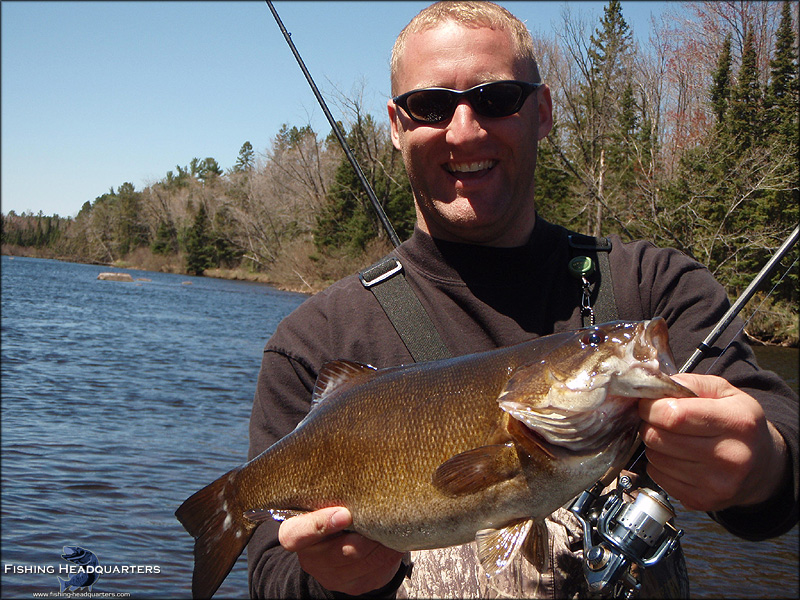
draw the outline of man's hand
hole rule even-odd
[[[352,516],[346,508],[333,507],[290,518],[282,523],[279,529],[279,542],[288,551],[297,553],[301,567],[326,589],[353,595],[363,594],[387,585],[397,573],[404,554],[387,548],[356,533],[342,531],[352,524]]]
[[[639,412],[644,422],[639,431],[647,448],[648,474],[669,494],[690,510],[717,511],[734,506],[754,505],[767,500],[777,491],[787,473],[788,463],[785,442],[780,434],[766,418],[760,405],[754,398],[719,377],[709,375],[679,374],[672,378],[696,393],[698,398],[640,400]]]

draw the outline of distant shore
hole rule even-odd
[[[203,276],[221,279],[247,281],[269,285],[279,290],[312,295],[321,291],[339,279],[374,262],[388,250],[384,247],[372,247],[360,257],[319,258],[310,259],[312,252],[304,245],[287,254],[285,260],[275,263],[268,273],[250,271],[244,268],[214,268],[205,270]],[[748,322],[744,332],[752,345],[800,347],[797,314],[781,307],[775,306],[757,295],[743,311],[742,316]],[[87,263],[112,268],[140,270],[188,275],[182,255],[155,255],[147,249],[140,248],[124,258],[110,263]],[[2,255],[53,259],[71,262],[84,262],[71,257],[53,256],[44,249],[2,245]],[[757,306],[759,311],[752,314]]]

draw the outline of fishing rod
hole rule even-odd
[[[349,161],[356,173],[382,225],[394,247],[399,246],[401,242],[378,199],[351,150],[344,136],[332,115],[324,99],[314,81],[291,38],[291,34],[286,29],[271,1],[265,0],[283,35],[309,84]]]

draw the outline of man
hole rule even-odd
[[[415,196],[418,226],[412,238],[392,253],[400,259],[407,279],[451,354],[458,355],[514,344],[541,335],[580,327],[580,286],[566,271],[570,253],[565,231],[537,218],[534,201],[534,173],[538,143],[553,127],[549,88],[540,82],[529,33],[510,13],[491,3],[444,2],[423,10],[399,36],[392,54],[392,100],[388,104],[393,143],[401,151]],[[738,338],[719,360],[705,360],[696,370],[725,376],[681,375],[674,378],[697,393],[698,398],[640,401],[641,435],[647,447],[648,474],[687,509],[707,511],[732,532],[752,540],[785,533],[797,520],[797,406],[792,394],[774,375],[755,368],[750,349]],[[581,587],[579,528],[562,509],[547,524],[555,551],[553,572],[539,574],[522,558],[501,581],[489,582],[479,572],[471,546],[412,553],[410,558],[346,530],[351,521],[348,510],[334,507],[259,528],[248,548],[253,596],[280,597],[352,595],[403,596],[575,595],[586,592]],[[283,322],[266,346],[251,422],[251,457],[288,433],[307,411],[316,375],[327,360],[348,359],[385,367],[413,361],[376,299],[353,275],[307,301]],[[619,318],[634,320],[663,316],[669,325],[673,350],[680,365],[727,308],[725,292],[701,266],[679,253],[643,243],[623,244],[615,237],[609,257]],[[463,91],[492,82],[516,82],[459,95],[438,91],[411,92],[435,87]],[[680,581],[659,588],[665,595],[686,593]]]

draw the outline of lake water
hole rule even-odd
[[[282,318],[304,300],[306,296],[278,291],[266,285],[131,270],[132,277],[150,279],[127,284],[95,279],[106,267],[2,256],[2,520],[0,552],[3,566],[1,598],[29,598],[38,593],[60,592],[58,577],[69,578],[62,555],[63,546],[79,546],[94,553],[105,570],[92,591],[128,594],[135,598],[190,597],[193,541],[172,515],[177,507],[188,496],[246,458],[248,421],[263,345]],[[694,598],[731,597],[761,598],[798,597],[798,527],[776,540],[747,544],[724,532],[705,515],[679,511]],[[246,562],[242,556],[218,592],[217,597],[247,597]],[[797,386],[797,351],[780,349],[763,358]]]

